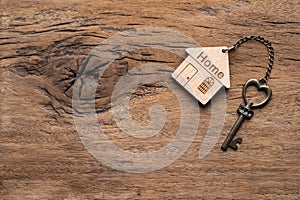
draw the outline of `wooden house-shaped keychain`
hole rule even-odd
[[[172,74],[172,77],[181,85],[187,90],[198,100],[204,105],[218,92],[220,88],[224,86],[229,89],[230,85],[229,61],[227,52],[222,52],[222,49],[226,49],[228,47],[205,47],[203,48],[190,48],[186,49],[188,56]]]

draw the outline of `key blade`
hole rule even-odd
[[[223,143],[221,147],[222,150],[225,151],[227,150],[230,144],[235,136],[241,125],[244,121],[245,120],[245,116],[243,115],[239,115],[239,116],[235,123],[231,129],[230,133],[228,135]]]

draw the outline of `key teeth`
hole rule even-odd
[[[238,150],[238,148],[237,144],[241,144],[242,142],[242,138],[238,138],[236,139],[231,141],[229,145],[229,147],[230,147],[234,150]]]

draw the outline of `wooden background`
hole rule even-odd
[[[275,0],[259,1],[240,0],[236,1],[186,1],[154,0],[138,1],[54,0],[1,0],[1,40],[0,71],[1,91],[0,107],[1,111],[0,152],[0,199],[251,199],[300,199],[300,139],[299,135],[300,75],[300,2]],[[118,32],[143,27],[158,27],[167,28],[189,36],[204,46],[230,46],[243,36],[252,35],[260,35],[272,42],[275,50],[275,64],[269,84],[273,90],[272,101],[264,108],[255,110],[255,115],[251,121],[247,121],[238,133],[245,140],[238,151],[221,152],[220,146],[237,117],[235,110],[241,102],[241,87],[248,78],[257,78],[261,76],[266,65],[267,52],[264,46],[254,42],[249,42],[230,54],[231,86],[226,95],[227,105],[226,118],[221,137],[208,156],[202,159],[197,156],[209,123],[210,105],[200,108],[201,115],[199,131],[193,143],[183,156],[170,165],[158,171],[141,174],[131,174],[115,170],[103,165],[87,152],[74,127],[72,112],[72,87],[80,65],[93,48]],[[163,63],[175,69],[183,59],[175,55],[166,56],[166,52],[160,52],[145,50],[147,52],[135,52],[113,63],[107,74],[106,87],[100,87],[96,96],[96,110],[107,130],[111,130],[111,139],[124,149],[137,149],[141,151],[157,149],[166,144],[177,131],[179,115],[172,94],[167,88],[146,85],[136,90],[131,105],[133,118],[140,123],[149,123],[148,107],[157,102],[168,108],[171,118],[167,120],[165,132],[143,142],[123,135],[120,140],[121,131],[116,129],[111,116],[109,97],[115,82],[129,69],[142,63],[152,62]]]

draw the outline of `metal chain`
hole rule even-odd
[[[250,40],[254,40],[259,42],[263,44],[267,47],[269,55],[268,61],[268,65],[267,67],[265,76],[264,76],[258,80],[262,83],[267,84],[267,82],[270,77],[270,76],[274,61],[274,50],[271,44],[272,43],[260,36],[248,36],[250,37],[245,37],[241,39],[235,44],[231,47],[227,49],[223,49],[222,51],[223,53],[228,52],[230,52],[236,49],[242,44]]]

